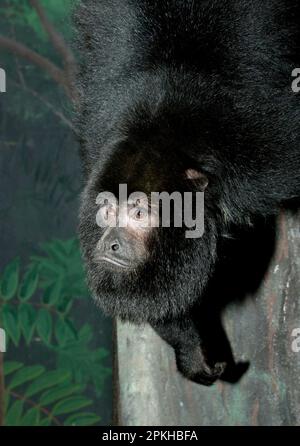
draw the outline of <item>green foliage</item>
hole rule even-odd
[[[84,273],[77,239],[72,239],[65,241],[55,239],[48,243],[43,243],[42,248],[46,255],[44,256],[34,256],[31,258],[32,262],[30,268],[38,272],[40,276],[40,286],[44,291],[43,300],[44,304],[53,306],[59,303],[58,307],[61,312],[69,312],[69,305],[75,297],[81,297],[88,296],[88,291],[86,286]]]
[[[26,367],[24,364],[15,362],[6,362],[4,369],[5,379],[7,383],[6,390],[6,405],[5,426],[33,426],[66,425],[92,425],[100,422],[100,417],[90,412],[82,412],[82,409],[92,405],[92,401],[81,395],[85,388],[73,383],[71,373],[65,370],[58,369],[54,371],[46,371],[44,367],[38,366]]]
[[[23,342],[28,346],[38,343],[55,358],[57,370],[48,371],[41,365],[26,366],[18,362],[5,362],[5,374],[9,379],[6,384],[7,398],[6,425],[49,425],[53,424],[84,425],[97,423],[100,418],[91,412],[81,412],[86,407],[93,403],[83,396],[85,388],[91,383],[98,397],[101,393],[106,379],[110,374],[110,369],[103,364],[108,352],[102,348],[95,349],[90,346],[93,336],[92,327],[88,324],[79,327],[73,316],[72,308],[77,299],[86,299],[88,294],[79,251],[78,241],[74,239],[64,241],[56,239],[41,246],[46,255],[32,256],[28,266],[23,273],[18,259],[13,260],[3,271],[0,282],[0,318],[2,327],[6,330],[8,341],[17,347]]]
[[[3,274],[1,282],[1,295],[4,300],[7,301],[11,299],[17,291],[19,279],[19,259],[15,259],[8,265],[7,266],[4,271]]]
[[[12,114],[14,122],[9,121],[1,123],[2,133],[7,139],[9,133],[14,129],[17,119],[28,134],[38,133],[37,126],[48,124],[49,129],[55,125],[55,131],[61,134],[66,123],[59,115],[64,115],[70,117],[70,104],[62,100],[63,89],[55,87],[55,83],[47,71],[33,64],[29,60],[15,57],[12,52],[4,50],[1,55],[1,67],[6,69],[8,83],[9,98],[4,98],[6,114]],[[63,68],[63,59],[53,45],[36,12],[28,0],[1,0],[0,5],[0,22],[1,34],[23,44],[27,47],[36,52],[59,67]],[[73,37],[72,14],[78,0],[39,0],[47,17],[53,26],[56,32],[60,33],[71,49]],[[7,144],[15,146],[19,143],[16,139],[21,135],[14,131]],[[47,144],[45,137],[43,145]],[[58,123],[63,124],[60,129]],[[31,125],[34,131],[30,132]],[[5,125],[6,131],[2,132]]]
[[[38,42],[47,43],[48,38],[35,11],[27,0],[9,0],[6,7],[0,10],[9,21],[15,26],[21,27],[23,26],[30,29],[34,34],[35,40]],[[40,2],[50,20],[54,25],[58,25],[59,29],[67,36],[70,35],[71,30],[70,23],[70,19],[72,15],[72,11],[78,0],[66,0],[62,1],[52,0],[41,0]]]
[[[83,325],[76,318],[76,311],[81,301],[89,296],[85,281],[77,239],[65,240],[54,240],[43,245],[41,253],[32,257],[25,269],[16,258],[0,273],[0,326],[6,330],[9,352],[5,355],[5,412],[7,425],[23,425],[46,426],[55,424],[86,425],[99,423],[99,417],[93,413],[95,404],[84,396],[92,387],[95,400],[100,396],[111,370],[105,366],[106,350],[93,347],[93,330],[90,324]],[[57,227],[61,227],[65,216],[55,210],[63,204],[74,211],[71,202],[78,198],[79,174],[75,166],[75,143],[67,124],[70,110],[62,92],[45,71],[24,59],[18,58],[8,51],[4,51],[1,64],[8,74],[8,88],[11,94],[3,96],[3,106],[6,112],[1,124],[2,155],[13,183],[15,179],[15,163],[11,162],[11,148],[17,153],[19,158],[18,172],[24,187],[14,190],[13,205],[4,211],[12,216],[18,208],[18,215],[14,218],[16,234],[20,233],[25,220],[32,221],[32,235],[37,227],[33,220],[40,214],[48,222],[51,216]],[[6,0],[0,3],[0,16],[1,34],[22,43],[57,65],[62,66],[62,59],[53,46],[35,11],[27,0]],[[46,14],[56,30],[70,42],[73,31],[70,22],[72,11],[78,0],[40,0]],[[27,364],[6,359],[10,355],[23,358],[47,357],[47,363],[39,365],[34,358]],[[66,163],[63,147],[71,147]],[[26,212],[26,220],[18,217]],[[66,169],[58,169],[62,162]]]
[[[32,269],[32,270],[27,271],[27,273],[25,274],[19,290],[19,299],[24,302],[28,300],[32,297],[36,290],[38,285],[39,277],[37,270]]]
[[[63,343],[59,343],[59,347],[55,347],[57,354],[58,362],[58,366],[62,368],[66,367],[72,371],[75,381],[86,385],[91,379],[94,388],[97,394],[101,395],[106,378],[110,375],[110,371],[107,367],[103,366],[103,360],[108,357],[108,353],[105,349],[101,348],[92,351],[88,347],[93,335],[91,328],[87,323],[81,328],[76,337],[72,336],[72,331],[67,332],[67,338],[62,338]]]

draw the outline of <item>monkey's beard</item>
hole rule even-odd
[[[179,233],[174,230],[174,234],[170,231],[168,235],[156,241],[147,260],[135,268],[127,270],[115,270],[108,268],[102,263],[95,262],[91,249],[87,248],[85,237],[81,237],[83,252],[87,267],[88,283],[96,302],[106,314],[136,323],[153,322],[167,318],[176,317],[187,312],[200,297],[205,288],[214,268],[216,247],[214,237],[208,237],[209,233],[200,240],[186,239]],[[201,262],[198,261],[201,255]]]

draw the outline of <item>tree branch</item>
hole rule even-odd
[[[28,60],[43,69],[58,83],[64,87],[68,95],[71,96],[70,91],[66,77],[64,71],[59,68],[54,64],[44,57],[40,55],[26,46],[14,40],[0,35],[0,47],[4,48],[23,58]]]
[[[46,417],[51,419],[55,425],[60,426],[61,426],[61,424],[59,420],[46,408],[41,406],[34,401],[28,398],[24,395],[18,393],[14,391],[9,391],[10,395],[11,395],[15,398],[23,401],[32,407],[37,409],[38,410],[42,413],[46,415]]]
[[[39,2],[39,0],[29,0],[32,7],[36,12],[39,18],[41,23],[48,35],[54,47],[57,51],[62,57],[67,76],[70,84],[70,87],[73,91],[73,95],[77,94],[75,93],[74,83],[76,71],[76,62],[74,56],[72,52],[66,43],[62,35],[57,31],[49,20],[43,8]]]
[[[30,0],[31,5],[36,11],[44,28],[48,34],[51,41],[56,50],[60,53],[64,60],[66,65],[71,65],[75,70],[76,64],[75,59],[72,53],[61,34],[57,31],[55,29],[52,24],[49,20],[44,10],[40,4],[38,0]]]
[[[73,131],[75,132],[75,129],[71,121],[61,112],[56,109],[53,104],[52,104],[43,96],[34,90],[28,87],[25,83],[20,84],[17,82],[13,81],[11,82],[19,88],[23,88],[23,90],[27,92],[36,98],[40,101],[56,116],[66,125]]]

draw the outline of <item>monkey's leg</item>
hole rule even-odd
[[[218,362],[212,363],[208,361],[204,345],[198,330],[192,319],[188,317],[187,318],[167,321],[153,325],[152,326],[161,337],[175,349],[176,359],[178,369],[185,377],[200,384],[209,386],[222,376],[226,368],[226,362]]]
[[[243,375],[247,371],[249,366],[249,362],[236,362],[234,358],[229,339],[225,331],[222,323],[220,311],[213,306],[202,305],[194,308],[192,319],[198,332],[201,342],[202,350],[206,359],[209,364],[216,364],[220,363],[226,365],[225,369],[220,377],[221,380],[231,383],[236,383]]]

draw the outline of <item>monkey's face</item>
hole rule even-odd
[[[146,261],[149,255],[148,243],[153,233],[153,227],[158,225],[158,214],[155,210],[150,208],[147,199],[137,193],[126,202],[119,203],[115,200],[111,200],[104,194],[100,194],[97,200],[99,208],[96,218],[98,226],[102,228],[103,232],[95,248],[94,257],[96,262],[104,263],[104,267],[110,267],[115,269],[128,270],[134,269]]]
[[[215,250],[215,224],[213,218],[207,218],[205,228],[205,236],[200,239],[186,238],[187,225],[177,226],[173,225],[174,207],[171,206],[171,221],[169,226],[164,224],[163,202],[153,202],[152,193],[166,192],[170,194],[177,190],[181,195],[186,191],[202,191],[207,188],[208,180],[197,167],[171,160],[168,165],[160,158],[156,159],[153,154],[149,159],[129,157],[127,151],[107,165],[96,166],[89,178],[82,196],[79,233],[90,288],[96,301],[106,313],[138,322],[161,319],[167,315],[177,315],[189,308],[206,285],[214,264]],[[122,197],[120,185],[127,185],[127,193]]]

